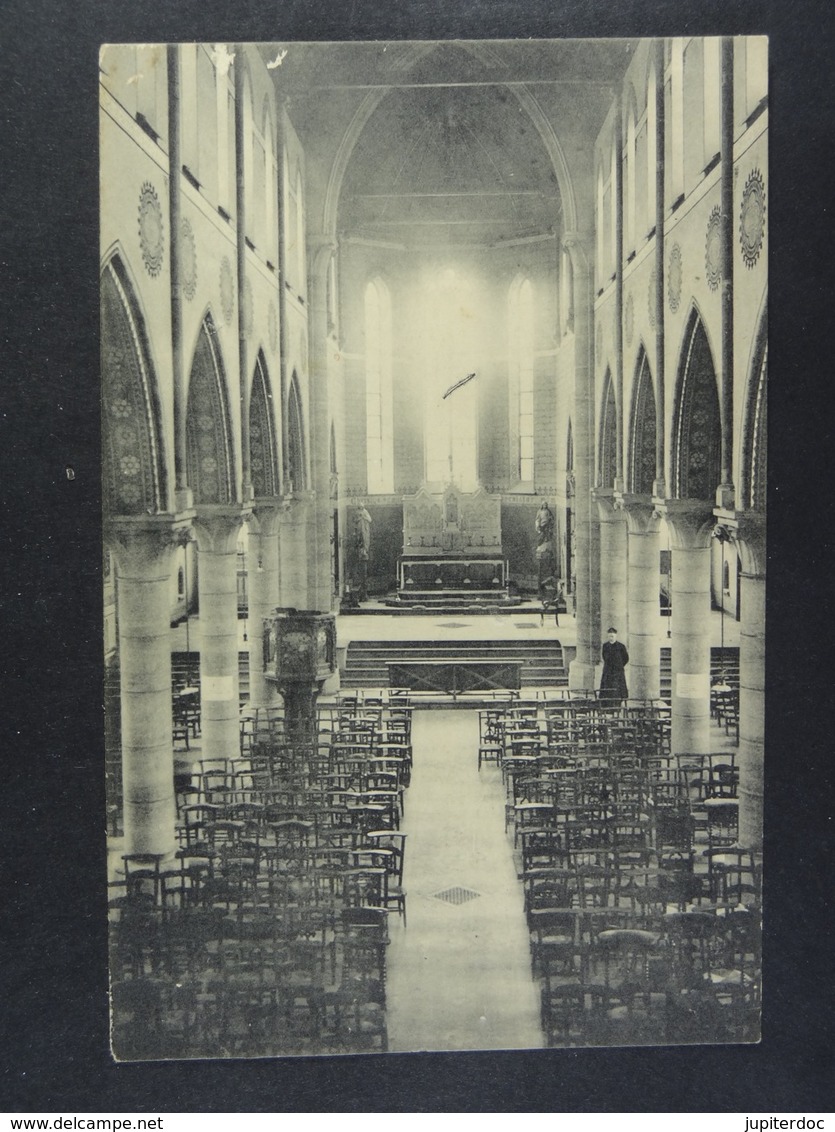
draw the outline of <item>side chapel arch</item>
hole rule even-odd
[[[604,379],[600,418],[598,475],[598,486],[605,488],[612,488],[615,479],[617,468],[617,409],[611,371],[607,369]]]
[[[287,401],[285,453],[285,480],[288,491],[304,491],[307,486],[307,481],[302,406],[297,373],[293,370]]]
[[[134,515],[163,512],[167,509],[168,479],[163,454],[160,403],[144,318],[121,256],[114,254],[105,267],[101,279],[101,359],[102,381],[103,507],[106,515]]]
[[[671,453],[674,491],[675,497],[713,501],[720,479],[721,440],[720,411],[717,377],[710,344],[699,312],[694,308],[688,321],[677,377]]]
[[[273,400],[266,361],[261,348],[257,354],[250,400],[250,464],[253,489],[256,498],[272,497],[278,494],[278,459],[273,408]]]
[[[645,349],[641,346],[636,366],[636,375],[634,380],[630,421],[626,482],[629,492],[636,494],[651,495],[656,471],[656,406],[653,379]]]
[[[235,500],[234,460],[226,377],[215,326],[211,313],[207,312],[201,325],[190,371],[186,420],[186,440],[188,479],[196,504],[226,504]]]
[[[743,421],[742,447],[740,468],[741,480],[740,496],[743,508],[766,512],[767,471],[767,372],[768,358],[767,315],[763,312],[754,348]]]

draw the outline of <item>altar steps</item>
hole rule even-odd
[[[346,688],[384,688],[389,686],[388,663],[408,664],[431,660],[443,661],[447,656],[474,662],[521,661],[521,686],[525,688],[565,686],[569,680],[562,646],[559,641],[509,640],[464,641],[451,639],[435,641],[353,641],[348,645],[345,667],[341,674],[341,687]]]

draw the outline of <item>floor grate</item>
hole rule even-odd
[[[433,894],[433,897],[437,899],[453,905],[460,905],[472,900],[478,898],[481,894],[473,890],[459,886],[455,886]]]

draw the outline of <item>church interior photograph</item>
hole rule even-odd
[[[760,1034],[765,625],[768,61],[765,37],[131,44],[105,45],[99,55],[101,351],[106,801],[111,1043],[117,1061],[758,1042]]]

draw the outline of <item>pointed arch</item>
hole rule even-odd
[[[323,230],[331,239],[336,240],[339,201],[345,176],[352,154],[362,132],[376,109],[394,87],[386,87],[369,91],[355,112],[343,135],[332,163],[325,195],[323,213]],[[532,122],[549,156],[559,188],[566,231],[577,231],[578,211],[573,183],[563,148],[550,120],[529,88],[513,84],[508,87],[509,93],[515,97]],[[415,44],[400,69],[404,73],[437,48],[438,44]],[[473,43],[461,43],[462,49],[481,61],[502,64],[488,47]]]
[[[186,424],[186,438],[188,481],[197,504],[230,503],[235,499],[234,464],[226,377],[215,324],[208,311],[203,319],[195,348],[190,372]]]
[[[254,370],[250,403],[250,464],[253,488],[256,498],[275,496],[278,492],[278,465],[273,406],[273,400],[266,361],[263,349],[259,349]]]
[[[709,340],[698,310],[694,306],[688,322],[678,371],[673,421],[672,466],[675,497],[713,501],[720,480],[721,438],[719,399],[717,377]]]
[[[611,371],[607,368],[604,378],[603,392],[601,404],[598,455],[598,486],[605,488],[612,488],[617,472],[617,408]]]
[[[627,483],[629,492],[637,494],[651,495],[656,471],[656,405],[653,379],[646,350],[640,345],[633,386],[628,449]]]
[[[741,479],[741,498],[743,507],[765,512],[767,487],[767,361],[768,355],[767,314],[764,310],[755,343],[749,379],[743,423],[742,449],[740,469]]]
[[[285,461],[285,481],[288,492],[296,492],[306,490],[307,483],[305,451],[302,404],[297,373],[294,369],[288,394],[286,418]]]
[[[113,254],[102,272],[100,297],[101,311],[102,431],[103,449],[103,508],[106,515],[130,515],[162,512],[167,509],[167,478],[162,446],[161,411],[156,377],[152,362],[145,320],[125,266],[119,254]]]

